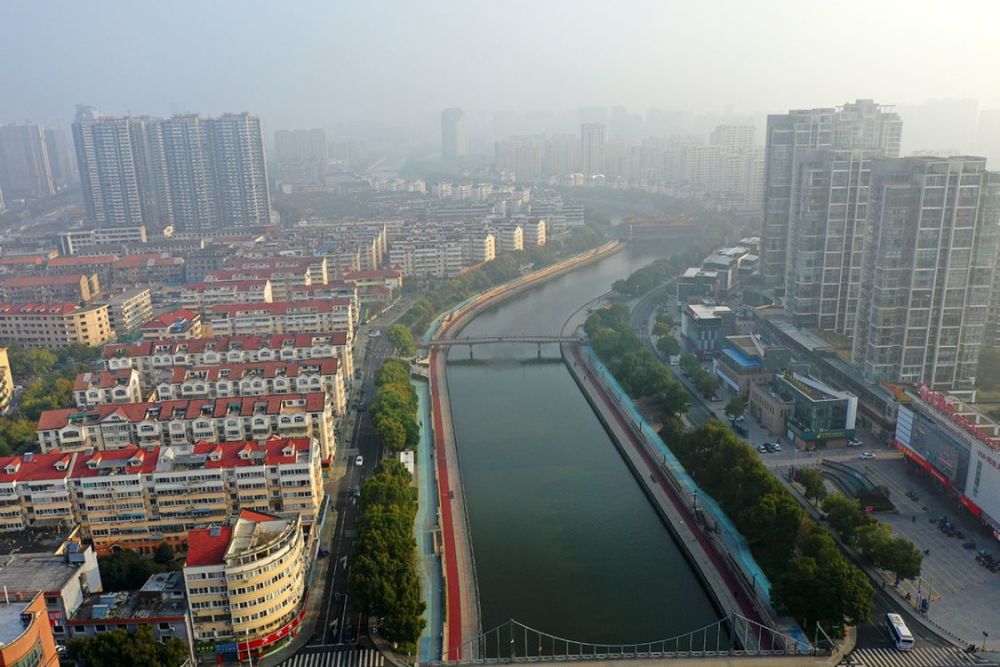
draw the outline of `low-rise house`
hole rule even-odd
[[[78,408],[103,404],[112,404],[135,403],[142,401],[142,391],[140,383],[139,373],[134,369],[123,369],[111,371],[105,370],[80,373],[75,379],[73,389],[75,402]]]

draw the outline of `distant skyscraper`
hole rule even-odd
[[[452,160],[466,154],[466,143],[464,123],[464,112],[459,108],[449,108],[442,111],[441,116],[442,142],[442,158],[446,160]]]
[[[971,389],[975,380],[979,350],[985,340],[990,297],[1000,229],[1000,173],[986,171],[984,158],[960,157],[947,158],[911,157],[874,160],[871,167],[871,242],[865,250],[861,300],[853,346],[853,359],[869,379],[930,385],[939,389]]]
[[[161,228],[174,224],[169,202],[161,133],[158,120],[144,117],[128,117],[118,118],[104,117],[91,107],[78,105],[73,130],[78,165],[85,204],[88,216],[97,226],[126,227],[145,225],[151,228]]]
[[[514,136],[495,143],[495,164],[497,169],[512,174],[517,181],[527,181],[539,178],[542,172],[542,162],[545,144],[544,138],[539,136]]]
[[[45,128],[45,139],[53,180],[57,185],[64,186],[76,180],[73,154],[68,143],[65,131],[61,127]]]
[[[804,152],[818,149],[875,150],[888,157],[899,156],[902,125],[898,115],[870,100],[859,100],[842,107],[792,111],[785,115],[769,115],[767,125],[761,264],[762,275],[769,286],[788,290],[793,275],[801,275],[800,267],[794,267],[790,244],[791,230],[798,223],[797,212],[803,210],[799,197],[799,163]],[[850,203],[835,202],[838,207]]]
[[[290,130],[280,130],[275,133],[275,137],[272,176],[278,183],[307,184],[318,184],[324,181],[330,153],[325,131],[321,129],[304,130],[304,129]]]
[[[176,226],[185,231],[216,229],[219,223],[218,207],[208,132],[208,121],[204,117],[194,114],[172,116],[161,123],[168,178],[170,203]]]
[[[80,176],[88,217],[100,226],[135,226],[144,224],[154,229],[176,224],[184,232],[266,224],[270,221],[267,177],[259,119],[245,114],[228,114],[214,119],[188,114],[165,120],[143,117],[106,118],[89,107],[80,106],[73,127]]]
[[[712,132],[710,136],[710,144],[730,152],[741,152],[749,150],[754,144],[755,127],[751,125],[719,125]]]
[[[605,171],[606,127],[601,123],[583,123],[581,127],[581,145],[580,156],[582,172],[586,176],[604,175]]]
[[[0,185],[10,199],[16,196],[33,197],[43,197],[52,195],[55,191],[43,127],[35,124],[13,124],[0,126]]]
[[[217,192],[221,228],[270,224],[270,195],[260,119],[247,113],[231,113],[209,120],[209,138]]]

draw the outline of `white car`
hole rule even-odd
[[[875,453],[869,452],[863,452],[859,455],[859,459],[875,459],[876,457]]]
[[[381,336],[381,331],[377,329],[371,330],[368,334],[369,337],[377,337]]]
[[[364,460],[362,455],[357,455],[355,461],[355,466],[359,467],[363,466]]]
[[[861,447],[863,443],[858,439],[854,438],[853,438],[848,441],[847,446],[850,447]]]
[[[771,443],[773,448],[775,452],[779,452],[783,450],[779,442],[774,442],[772,443]]]

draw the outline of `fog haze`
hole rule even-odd
[[[437,114],[446,105],[491,115],[496,110],[572,110],[582,106],[625,106],[635,114],[654,106],[685,111],[758,113],[810,106],[828,106],[864,96],[899,106],[933,98],[976,99],[981,109],[1000,107],[996,76],[1000,47],[995,35],[1000,9],[996,2],[665,2],[517,2],[464,2],[279,3],[267,2],[6,2],[0,5],[0,22],[5,28],[0,48],[0,121],[69,122],[75,103],[88,103],[111,113],[217,112],[246,109],[263,117],[270,128],[382,123],[436,132]]]

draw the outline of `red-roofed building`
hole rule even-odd
[[[302,521],[307,526],[314,524],[322,506],[324,493],[319,442],[307,437],[289,438],[273,437],[257,441],[137,447],[132,444],[116,450],[66,452],[58,450],[0,458],[0,531],[19,531],[32,526],[80,524],[81,537],[90,540],[101,555],[122,547],[149,554],[164,541],[183,551],[189,527],[223,523],[242,511],[264,512]]]
[[[243,511],[233,524],[192,531],[189,536],[189,554],[183,570],[195,642],[215,645],[213,650],[224,653],[230,650],[235,658],[257,657],[291,641],[300,632],[307,596],[307,575],[316,537],[314,533],[304,534],[300,520],[292,520],[250,511]]]
[[[175,366],[161,372],[155,385],[157,400],[229,397],[234,396],[257,396],[269,394],[300,393],[322,391],[328,394],[335,414],[342,414],[346,407],[344,381],[337,358],[324,358],[299,362],[273,361],[250,363],[222,364],[207,366]]]
[[[181,300],[184,308],[204,313],[218,304],[270,304],[273,300],[272,283],[268,279],[254,280],[209,281],[190,283],[183,286],[181,293]]]
[[[76,377],[73,388],[75,402],[78,408],[100,404],[115,404],[139,402],[143,399],[138,372],[133,369],[120,369],[113,371],[100,371],[80,373]]]
[[[298,257],[279,256],[259,257],[232,257],[227,259],[224,268],[234,270],[263,269],[308,269],[311,284],[325,284],[329,281],[327,259],[323,256],[304,256]]]
[[[300,361],[337,358],[345,378],[353,376],[353,357],[347,332],[328,332],[292,333],[258,336],[221,336],[188,340],[167,339],[130,344],[108,345],[103,349],[103,358],[107,369],[134,368],[139,370],[142,382],[151,385],[156,382],[162,370],[180,366],[209,366],[227,363],[252,363],[274,361]]]
[[[73,303],[90,302],[100,291],[100,284],[97,274],[72,273],[64,275],[39,275],[10,277],[0,282],[0,299],[13,303],[22,303],[69,302]]]
[[[138,446],[188,444],[200,441],[227,442],[267,438],[274,434],[284,437],[315,437],[319,443],[323,460],[329,460],[335,450],[333,407],[329,396],[321,391],[311,393],[164,401],[152,403],[104,404],[85,410],[75,408],[44,411],[39,418],[38,429],[39,442],[42,450],[60,449],[66,451],[123,449],[133,444]]]
[[[82,307],[72,303],[35,303],[20,305],[0,304],[0,339],[23,344],[29,347],[57,348],[74,344],[99,345],[111,340],[115,333],[109,324],[108,305],[92,305]]]
[[[213,282],[254,281],[265,280],[270,282],[273,300],[283,301],[288,299],[289,290],[294,287],[313,285],[309,265],[303,266],[233,269],[225,269],[212,272],[205,276],[205,282]]]
[[[166,253],[148,253],[129,255],[120,258],[112,267],[112,279],[115,285],[121,287],[125,286],[179,284],[185,281],[186,264],[183,257],[176,257]]]
[[[262,335],[291,332],[345,331],[353,334],[355,326],[353,305],[350,299],[331,299],[308,301],[293,301],[253,304],[233,303],[213,306],[209,312],[209,323],[214,336]]]
[[[202,332],[201,313],[188,309],[183,308],[165,313],[142,324],[142,340],[183,339],[201,338]]]

